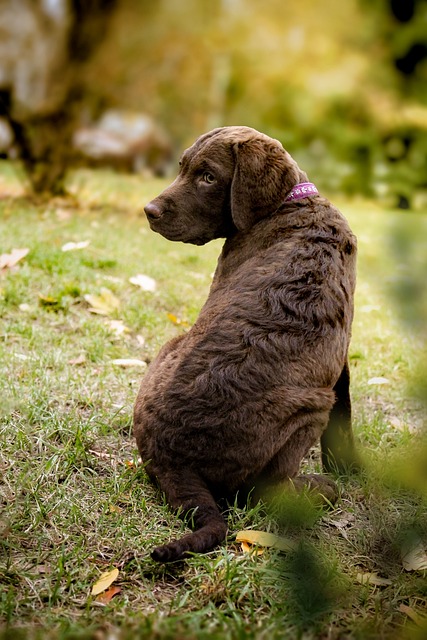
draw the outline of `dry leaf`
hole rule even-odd
[[[119,569],[115,568],[110,571],[103,573],[92,587],[91,595],[97,595],[107,590],[111,585],[117,578],[119,574]]]
[[[29,253],[29,248],[23,248],[21,249],[12,249],[11,254],[4,254],[0,255],[0,270],[2,269],[9,268],[13,267]]]
[[[263,548],[256,545],[254,546],[249,544],[245,541],[243,541],[239,544],[241,544],[241,549],[243,553],[251,554],[256,555],[261,555],[265,552]]]
[[[136,367],[143,368],[147,367],[147,363],[145,361],[137,359],[115,359],[111,361],[111,363],[124,368],[129,368]]]
[[[156,281],[152,278],[148,276],[141,274],[137,274],[139,275],[134,276],[129,279],[130,282],[145,291],[154,292],[156,289]]]
[[[120,336],[124,334],[125,333],[129,333],[130,329],[126,326],[122,320],[110,320],[108,323],[110,328],[116,336]]]
[[[357,581],[363,584],[371,584],[377,586],[388,586],[392,584],[392,580],[380,577],[377,573],[372,573],[366,572],[368,573],[358,573],[356,577]]]
[[[140,347],[141,345],[141,347],[145,346],[145,339],[142,335],[138,334],[136,337],[136,339]]]
[[[51,569],[48,565],[42,564],[41,565],[37,565],[35,568],[36,573],[41,574],[49,574],[51,573]]]
[[[105,605],[109,603],[114,596],[121,592],[121,588],[116,586],[112,586],[107,590],[96,597],[95,601],[100,604]]]
[[[332,520],[328,519],[328,523],[333,526],[337,527],[339,529],[349,526],[353,523],[355,522],[355,517],[353,514],[349,513],[344,513],[340,518],[336,520]]]
[[[100,294],[98,295],[87,294],[84,296],[86,301],[91,305],[90,312],[95,313],[101,315],[109,315],[118,309],[120,305],[120,301],[110,290],[106,288],[102,288]]]
[[[390,380],[384,377],[373,377],[368,380],[368,384],[371,385],[381,385],[390,384]]]
[[[406,571],[427,571],[427,554],[422,540],[418,537],[412,537],[411,539],[403,544],[401,550],[401,554],[403,566]]]
[[[62,251],[65,252],[76,250],[79,250],[87,247],[90,243],[90,241],[82,241],[80,242],[69,242],[64,244],[61,248]]]
[[[83,354],[82,354],[76,358],[68,360],[68,364],[73,365],[81,365],[86,363],[86,356]]]
[[[120,513],[124,510],[122,508],[116,505],[109,504],[109,509],[110,513]]]
[[[399,611],[403,613],[409,617],[416,624],[421,626],[427,623],[427,619],[426,617],[419,614],[412,608],[406,605],[402,604],[399,607]]]
[[[395,416],[392,416],[389,421],[389,424],[394,428],[400,430],[398,431],[403,431],[405,430],[405,426],[399,418]]]
[[[283,551],[289,551],[295,548],[295,543],[292,541],[266,532],[254,530],[244,530],[237,533],[236,538],[236,542],[244,542],[250,545],[256,545],[262,547],[269,547]]]

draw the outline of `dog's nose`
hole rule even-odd
[[[148,219],[153,221],[158,219],[162,216],[162,212],[158,205],[154,204],[154,202],[149,202],[144,208],[145,213]]]

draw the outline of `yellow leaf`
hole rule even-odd
[[[59,300],[50,296],[46,296],[42,294],[38,294],[40,304],[43,306],[48,307],[53,307],[58,305],[59,304]]]
[[[101,315],[109,315],[119,308],[120,304],[119,300],[110,290],[106,288],[102,288],[99,295],[85,294],[85,299],[91,306],[89,310],[94,313]]]
[[[124,510],[123,509],[116,505],[109,504],[109,511],[112,513],[120,513]]]
[[[289,551],[295,548],[295,543],[292,541],[275,535],[270,533],[254,530],[245,530],[237,533],[236,538],[236,542],[244,542],[250,545],[257,545],[261,547],[269,547],[277,549],[281,551]]]
[[[168,313],[167,316],[172,323],[178,326],[188,327],[189,325],[188,321],[182,320],[175,315],[171,313]]]
[[[119,574],[119,570],[115,567],[113,570],[103,573],[97,581],[92,587],[91,594],[93,595],[97,595],[103,592],[110,587],[112,583],[116,580]]]
[[[358,573],[356,577],[357,581],[363,584],[370,584],[378,586],[388,586],[392,584],[392,580],[380,577],[379,574],[366,572],[367,573]]]

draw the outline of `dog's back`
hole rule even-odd
[[[353,313],[356,242],[343,216],[325,198],[317,197],[309,201],[285,202],[271,214],[228,236],[219,260],[209,296],[195,324],[188,333],[164,348],[142,385],[135,407],[135,433],[143,460],[148,461],[147,471],[159,481],[172,506],[194,510],[197,531],[184,539],[159,548],[155,554],[156,559],[169,560],[181,557],[185,552],[206,550],[225,535],[225,526],[216,507],[214,498],[260,482],[272,484],[294,477],[307,450],[324,433],[335,399],[334,388],[346,365]]]

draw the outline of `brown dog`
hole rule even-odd
[[[171,240],[202,244],[219,237],[226,238],[207,300],[192,330],[168,342],[147,370],[135,404],[134,425],[138,447],[150,477],[157,480],[171,507],[193,513],[194,532],[154,550],[151,557],[162,562],[180,559],[189,552],[206,552],[225,539],[226,525],[215,500],[254,487],[278,485],[296,477],[302,458],[321,437],[324,468],[351,463],[353,454],[347,357],[352,323],[355,279],[356,241],[343,215],[321,196],[278,141],[247,127],[224,127],[205,134],[183,153],[177,180],[144,208],[152,229]]]

